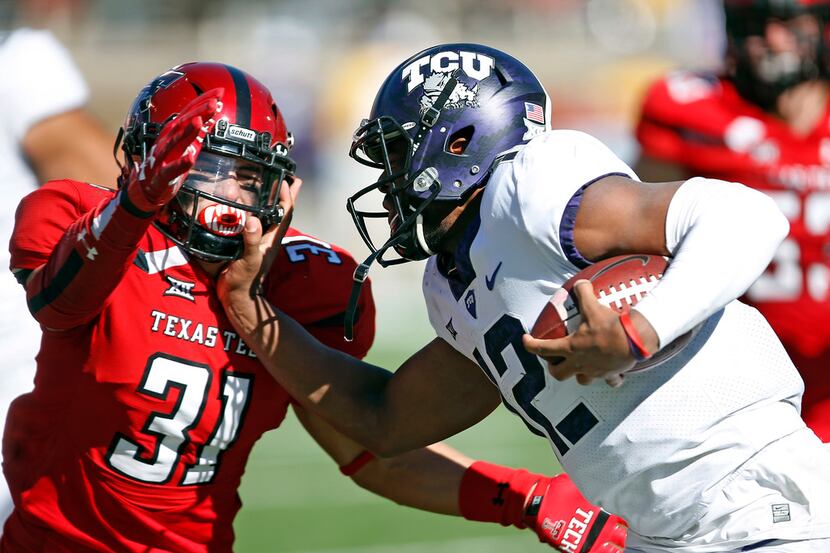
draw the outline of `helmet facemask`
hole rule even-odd
[[[174,200],[168,204],[155,221],[155,225],[172,240],[194,256],[205,261],[225,261],[238,258],[242,251],[242,233],[245,222],[250,215],[260,219],[264,231],[279,223],[284,213],[278,203],[278,193],[283,179],[290,178],[290,170],[270,168],[234,157],[226,156],[203,150],[187,175],[181,189]]]
[[[360,190],[347,200],[347,207],[361,236],[378,262],[384,267],[409,261],[425,259],[433,254],[424,231],[423,212],[437,197],[442,187],[433,168],[422,169],[414,178],[410,178],[415,141],[393,117],[384,116],[369,122],[364,122],[355,134],[355,138],[349,154],[360,163],[383,171],[379,179],[374,183]],[[366,222],[367,219],[388,219],[390,230],[388,237],[380,247],[376,246]],[[379,190],[390,210],[373,210],[364,207],[370,200],[379,198],[377,194],[367,195]],[[384,255],[392,247],[400,257],[386,260]]]

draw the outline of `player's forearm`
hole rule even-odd
[[[386,459],[377,458],[356,474],[353,478],[356,483],[366,489],[400,504],[441,514],[460,516],[459,501],[459,492],[462,479],[468,467],[472,464],[473,460],[445,444],[441,443]]]
[[[272,375],[303,407],[327,421],[340,432],[379,456],[390,457],[438,442],[471,426],[489,414],[500,403],[497,391],[477,366],[440,339],[435,340],[407,360],[394,374],[321,344],[298,323],[276,309],[265,298],[240,288],[220,290],[220,297],[230,320]]]
[[[674,258],[664,276],[647,297],[634,308],[647,319],[659,336],[661,348],[745,292],[769,263],[776,249],[788,232],[787,220],[771,199],[761,193],[735,183],[698,178],[686,182],[675,194],[670,205],[666,223],[666,244]]]
[[[46,264],[34,271],[26,282],[27,298],[30,311],[37,321],[48,328],[59,330],[68,329],[85,323],[98,314],[132,262],[140,239],[146,231],[151,219],[137,216],[124,207],[118,195],[95,208],[71,225],[56,246]]]
[[[457,515],[473,521],[495,523],[535,531],[540,541],[558,551],[572,551],[582,553],[605,551],[622,551],[626,537],[626,523],[620,518],[605,512],[585,499],[565,474],[552,477],[481,461],[475,461],[443,444],[436,444],[428,449],[420,450],[386,461],[386,465],[378,465],[377,459],[363,469],[367,482],[356,481],[368,489],[404,505],[444,514]]]
[[[245,294],[224,301],[229,319],[274,378],[305,408],[326,420],[341,432],[375,453],[384,456],[391,454],[385,437],[394,436],[392,429],[397,428],[406,433],[403,422],[398,420],[387,408],[385,394],[391,373],[321,344],[295,321],[275,308],[262,296],[250,297]],[[421,447],[422,442],[406,448]]]

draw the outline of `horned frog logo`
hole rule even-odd
[[[452,74],[437,72],[426,77],[423,86],[424,95],[420,99],[420,113],[423,114],[428,108],[432,106],[435,100],[441,92]],[[472,89],[459,80],[456,86],[445,103],[444,109],[457,109],[463,107],[470,107],[474,108],[478,107],[477,95],[478,91],[478,83]]]

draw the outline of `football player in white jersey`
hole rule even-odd
[[[380,179],[351,197],[348,207],[373,254],[355,274],[356,290],[373,260],[384,265],[427,258],[422,290],[437,337],[406,361],[394,374],[324,348],[256,293],[256,275],[267,262],[267,243],[254,220],[246,227],[246,254],[220,280],[220,294],[232,321],[280,383],[301,403],[376,454],[391,455],[446,438],[480,421],[502,401],[532,432],[548,439],[558,460],[588,499],[629,520],[628,552],[830,552],[830,454],[799,417],[803,382],[764,318],[736,300],[761,273],[789,228],[785,218],[769,198],[740,184],[699,178],[674,183],[642,184],[630,168],[600,142],[582,132],[550,129],[550,102],[542,85],[523,63],[496,49],[474,44],[444,44],[422,51],[401,64],[383,83],[368,119],[356,132],[351,156],[382,171]],[[584,322],[574,334],[559,340],[535,340],[526,334],[553,293],[571,276],[597,260],[626,252],[672,256],[671,266],[651,294],[637,305],[625,327],[616,313],[597,304],[588,282],[576,285]],[[647,371],[627,372],[637,363],[696,326],[699,330],[683,350]],[[392,234],[377,248],[365,218],[387,218]],[[370,211],[363,201],[383,198],[383,210]],[[573,552],[573,541],[559,547]]]
[[[0,82],[0,180],[4,200],[0,214],[0,346],[3,356],[0,371],[0,433],[3,429],[9,405],[14,398],[32,389],[35,370],[35,358],[40,342],[41,330],[29,313],[19,285],[9,271],[8,243],[14,223],[15,209],[22,197],[44,182],[58,178],[70,178],[104,184],[114,182],[119,172],[111,152],[114,139],[85,107],[89,98],[88,87],[68,52],[49,31],[23,28],[8,32],[0,32],[0,71],[4,77]],[[4,521],[12,511],[12,501],[4,478],[0,477],[0,535]]]

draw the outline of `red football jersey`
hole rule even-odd
[[[731,82],[714,76],[678,71],[655,83],[648,92],[636,133],[645,155],[675,163],[687,169],[690,176],[699,175],[739,182],[770,194],[790,220],[790,234],[779,249],[770,267],[749,291],[745,298],[760,310],[770,322],[790,352],[809,357],[830,353],[830,114],[827,109],[815,129],[806,136],[795,135],[785,123],[740,97]]]
[[[280,425],[291,399],[262,366],[227,320],[211,279],[174,244],[152,226],[140,242],[135,260],[98,315],[90,324],[66,331],[44,331],[33,392],[17,399],[10,408],[3,444],[6,475],[18,508],[7,526],[6,544],[38,551],[232,551],[233,519],[241,504],[236,492],[251,448],[264,432]],[[343,340],[342,320],[350,292],[355,262],[345,250],[290,229],[265,285],[271,302],[301,323],[322,342],[361,358],[373,341],[375,312],[369,288],[363,291],[354,343]],[[19,209],[10,247],[14,269],[34,269],[44,263],[70,223],[114,193],[76,181],[55,181],[28,196]]]

